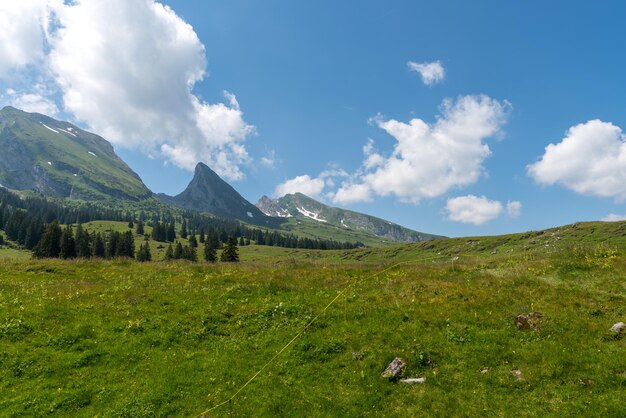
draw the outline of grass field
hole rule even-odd
[[[626,416],[626,339],[608,330],[616,322],[626,319],[626,224],[592,223],[508,236],[453,239],[386,248],[345,251],[307,251],[252,246],[241,248],[242,264],[163,262],[26,260],[0,256],[0,416],[195,416],[229,399],[318,314],[322,314],[233,399],[205,416],[472,416]],[[382,370],[397,355],[407,362],[405,376],[426,378],[425,384],[411,385],[391,382],[381,377]],[[521,331],[514,324],[515,315],[535,310],[544,314],[537,329]]]

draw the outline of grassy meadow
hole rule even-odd
[[[589,223],[508,236],[449,239],[401,246],[345,251],[310,251],[251,246],[241,248],[241,264],[172,262],[30,260],[0,250],[0,416],[230,416],[555,416],[626,416],[626,337],[608,331],[615,322],[626,321],[626,223]],[[384,368],[397,355],[406,361],[405,377],[426,377],[425,384],[394,383],[380,377]],[[518,314],[532,311],[544,314],[535,330],[517,330],[514,320]],[[231,397],[301,331],[306,330],[229,403],[208,411]]]

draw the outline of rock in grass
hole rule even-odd
[[[489,373],[490,369],[488,367],[484,367],[486,368],[481,369],[480,373],[483,374],[485,374]]]
[[[382,377],[394,381],[400,377],[405,365],[404,361],[400,357],[396,357],[386,368],[382,373]]]
[[[531,329],[536,330],[540,328],[540,320],[544,315],[540,312],[531,312],[529,313],[521,314],[516,316],[515,320],[515,324],[518,330],[526,330]]]
[[[516,379],[520,381],[524,380],[522,371],[518,369],[515,369],[511,371],[511,373]]]
[[[621,333],[626,331],[626,324],[623,322],[616,322],[610,329],[610,331],[618,333]]]
[[[412,384],[421,384],[425,383],[426,379],[425,377],[420,377],[422,378],[408,378],[399,380],[399,382],[403,383]]]

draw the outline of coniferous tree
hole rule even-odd
[[[195,234],[193,234],[189,236],[189,245],[194,248],[196,248],[198,247],[198,243]]]
[[[77,257],[84,258],[89,258],[92,254],[90,246],[90,237],[88,232],[84,231],[80,222],[77,227],[76,234],[76,253]]]
[[[99,231],[95,236],[94,240],[93,249],[93,256],[99,258],[103,258],[106,256],[106,252],[104,240],[101,233]]]
[[[197,262],[197,253],[196,248],[189,245],[183,247],[183,258],[190,261],[195,262]]]
[[[118,253],[120,234],[114,231],[109,234],[106,246],[106,253],[105,255],[107,259],[118,257]]]
[[[128,222],[128,227],[129,229],[133,229],[134,227],[134,223],[132,219]]]
[[[199,242],[201,243],[205,243],[205,231],[204,226],[202,226],[200,227],[199,238]]]
[[[245,242],[243,237],[242,235],[239,239],[238,244],[240,246],[244,246],[245,244]]]
[[[173,247],[171,242],[166,250],[165,256],[165,260],[172,260],[174,257]]]
[[[118,241],[118,245],[116,249],[116,256],[120,257],[124,257],[135,258],[135,252],[134,237],[132,231],[127,231],[121,235]]]
[[[175,223],[173,222],[171,222],[168,226],[166,233],[166,241],[170,242],[174,242],[176,239]]]
[[[239,262],[239,255],[236,238],[230,236],[227,240],[224,248],[221,255],[220,260],[223,262]]]
[[[181,229],[180,235],[183,239],[187,238],[188,232],[187,228],[187,224],[186,219],[183,219]]]
[[[53,222],[47,225],[41,239],[34,249],[33,255],[37,258],[55,258],[59,256],[60,250],[60,243],[62,231],[57,220]]]
[[[181,243],[179,242],[177,242],[174,251],[173,258],[178,260],[179,259],[183,258],[183,248]]]
[[[71,225],[67,225],[62,232],[60,243],[60,248],[59,257],[63,259],[70,259],[76,257],[76,247],[75,243],[74,236]]]
[[[217,261],[217,256],[216,251],[211,240],[206,240],[204,246],[204,257],[205,261],[213,263]]]
[[[150,246],[148,241],[146,241],[140,247],[137,253],[137,257],[136,257],[139,262],[144,262],[151,261],[151,255]]]
[[[144,235],[144,225],[142,220],[139,220],[136,227],[136,233],[139,235]]]

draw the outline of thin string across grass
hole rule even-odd
[[[353,286],[362,282],[373,278],[396,268],[402,265],[418,263],[431,260],[449,258],[447,255],[438,255],[416,260],[412,260],[396,263],[380,271],[353,281],[347,285],[314,317],[268,361],[255,373],[229,398],[221,402],[194,416],[194,418],[200,417],[227,404],[229,404],[270,365],[285,351],[314,323],[341,297],[345,295],[348,290]]]

